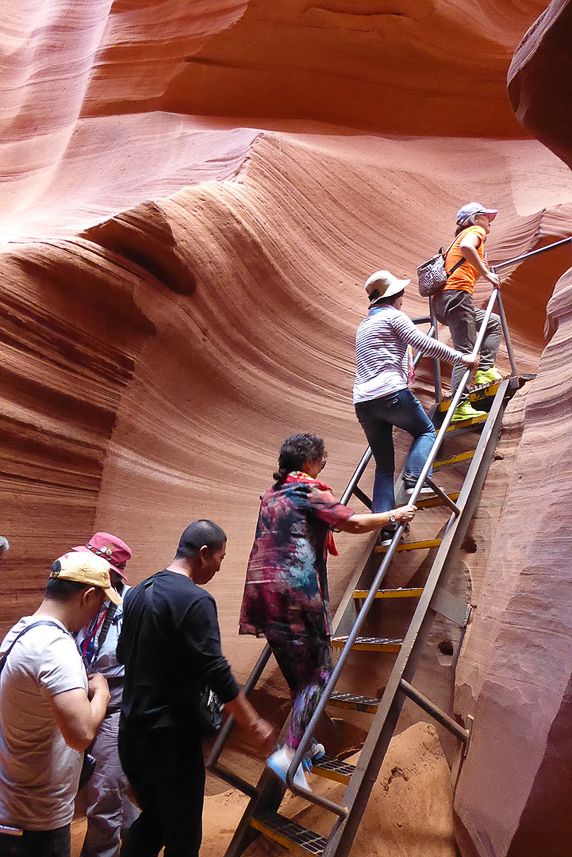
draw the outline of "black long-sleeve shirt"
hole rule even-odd
[[[222,654],[216,604],[213,597],[186,576],[164,569],[128,592],[124,604],[123,626],[117,649],[118,661],[125,664],[125,680],[122,703],[121,723],[149,728],[188,726],[196,717],[201,688],[208,684],[222,702],[229,702],[237,696],[239,689],[228,663]],[[152,581],[151,596],[147,592]]]

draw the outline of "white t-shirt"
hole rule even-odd
[[[44,625],[31,629],[16,642],[0,675],[0,822],[28,830],[51,830],[71,823],[83,754],[67,745],[57,725],[49,697],[76,688],[88,689],[87,675],[73,639],[62,623],[47,616],[29,616],[21,619],[8,633],[0,647],[0,652],[5,652],[18,633],[26,626],[40,620],[54,621],[59,627]]]

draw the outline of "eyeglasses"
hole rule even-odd
[[[320,460],[320,471],[323,470],[327,463],[327,458],[324,458]]]

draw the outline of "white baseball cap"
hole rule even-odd
[[[492,222],[499,211],[494,209],[489,209],[477,202],[470,202],[462,207],[457,213],[456,220],[457,224],[461,225],[472,216],[479,214],[487,214]]]

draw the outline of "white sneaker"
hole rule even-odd
[[[314,763],[318,761],[325,756],[325,748],[323,744],[319,743],[313,738],[309,749],[305,755],[302,762],[304,770],[308,772],[311,772]]]
[[[316,760],[325,755],[325,748],[323,744],[319,743],[313,738],[308,753],[307,751],[306,757],[312,759],[316,759]]]
[[[380,532],[380,544],[383,548],[389,546],[392,542],[395,534],[395,530],[388,530],[382,529]],[[404,528],[403,532],[402,532],[400,537],[400,541],[404,541],[406,533],[409,529]]]
[[[272,754],[267,760],[266,764],[279,779],[286,784],[286,774],[290,766],[294,754],[288,752],[285,747],[281,747]],[[293,782],[297,786],[311,791],[304,774],[302,764],[298,768],[294,776]]]

